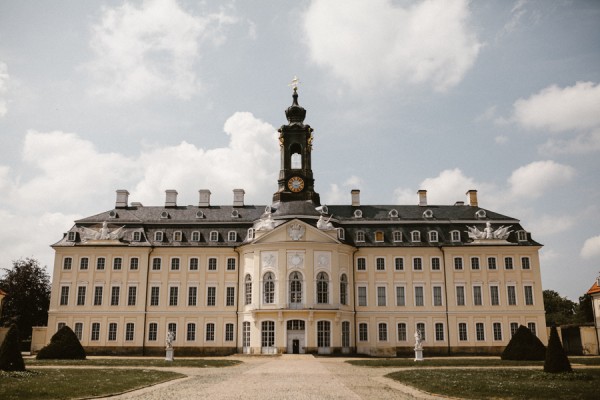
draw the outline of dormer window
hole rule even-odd
[[[450,232],[451,234],[451,241],[454,242],[460,242],[460,232],[456,230]]]
[[[430,231],[429,234],[429,242],[438,242],[438,232],[436,231]]]
[[[133,232],[133,235],[132,240],[137,242],[141,241],[141,232],[137,231],[139,232]]]
[[[384,240],[384,232],[380,231],[376,231],[378,232],[375,232],[375,242],[383,242]]]
[[[518,241],[527,241],[527,232],[525,231],[518,231],[517,233],[517,237]]]
[[[114,219],[118,217],[118,215],[116,211],[112,210],[113,211],[110,211],[108,215],[110,217],[108,218]]]
[[[239,218],[239,214],[238,210],[233,210],[231,213],[231,217],[234,218]]]
[[[197,219],[201,219],[204,218],[204,214],[203,211],[200,210],[196,212],[196,217]]]
[[[486,211],[482,209],[479,209],[475,214],[478,219],[486,218]]]
[[[199,242],[200,240],[200,232],[198,231],[193,231],[191,235],[191,241],[195,242]]]
[[[363,231],[359,231],[357,232],[356,233],[356,241],[359,242],[365,242],[365,233]]]
[[[426,218],[432,218],[433,216],[433,211],[428,209],[423,212],[423,217]]]
[[[355,209],[353,216],[354,214],[354,218],[362,218],[363,215],[361,210],[357,209],[356,211]]]
[[[388,214],[390,218],[397,218],[398,216],[399,215],[397,210],[395,209],[391,209],[393,210],[390,210]]]
[[[249,228],[247,231],[247,240],[253,240],[254,238],[254,232],[255,232],[253,228]]]
[[[420,232],[418,231],[412,231],[411,234],[411,241],[414,242],[420,242],[421,240]]]
[[[163,211],[162,213],[161,211],[160,218],[163,219],[168,219],[169,217],[169,213],[167,211]]]
[[[393,234],[393,241],[396,242],[402,242],[402,232],[400,231],[394,231]]]
[[[229,242],[233,242],[237,241],[237,235],[236,231],[229,231],[228,234],[228,240]]]
[[[210,232],[209,241],[212,242],[217,242],[218,240],[218,232],[216,231],[212,231]]]
[[[337,228],[337,235],[338,239],[343,240],[345,240],[345,232],[343,228]]]
[[[154,236],[154,240],[158,242],[162,242],[164,237],[164,235],[162,231],[157,231]]]
[[[70,231],[69,233],[68,231],[67,240],[70,241],[75,241],[76,239],[76,232]]]
[[[180,231],[175,231],[173,235],[173,240],[178,242],[182,241],[182,232]]]

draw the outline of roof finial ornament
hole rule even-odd
[[[300,82],[297,76],[294,76],[294,77],[291,82],[288,86],[292,87],[295,94],[297,92],[298,86],[300,83]]]

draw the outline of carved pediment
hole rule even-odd
[[[281,224],[268,231],[257,231],[255,240],[252,242],[253,244],[268,243],[295,242],[318,242],[336,244],[340,243],[335,234],[335,230],[328,231],[324,231],[297,219],[294,219]]]

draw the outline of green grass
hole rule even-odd
[[[491,370],[479,369],[414,369],[395,372],[386,376],[400,382],[427,392],[441,395],[471,399],[597,399],[600,382],[600,369],[580,369],[573,373],[557,374],[544,373],[541,369],[497,369]]]
[[[426,359],[422,362],[416,362],[411,358],[375,359],[351,360],[345,362],[356,366],[375,367],[411,367],[418,368],[438,366],[443,367],[456,367],[475,366],[492,367],[515,366],[542,366],[544,361],[516,361],[502,360],[499,358],[432,358]]]
[[[165,361],[164,359],[140,358],[93,358],[95,359],[77,360],[45,360],[25,359],[26,366],[44,366],[48,365],[65,366],[121,366],[144,367],[194,367],[198,368],[221,367],[227,367],[237,365],[242,361],[234,360],[212,359],[176,359],[172,362]]]
[[[127,370],[119,369],[41,369],[22,372],[6,372],[0,371],[0,400],[20,400],[33,399],[37,400],[54,399],[68,399],[95,396],[105,396],[135,389],[186,376],[175,372],[140,369]]]
[[[569,357],[571,364],[581,364],[585,365],[596,366],[600,365],[600,357]]]

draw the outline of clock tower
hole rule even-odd
[[[277,192],[273,196],[273,202],[310,201],[316,206],[320,205],[319,194],[314,191],[314,180],[311,165],[311,157],[313,138],[313,129],[308,125],[303,124],[306,114],[306,110],[298,104],[298,96],[297,89],[298,81],[295,77],[291,85],[293,89],[293,103],[285,112],[288,123],[279,129],[279,138],[281,161]]]

